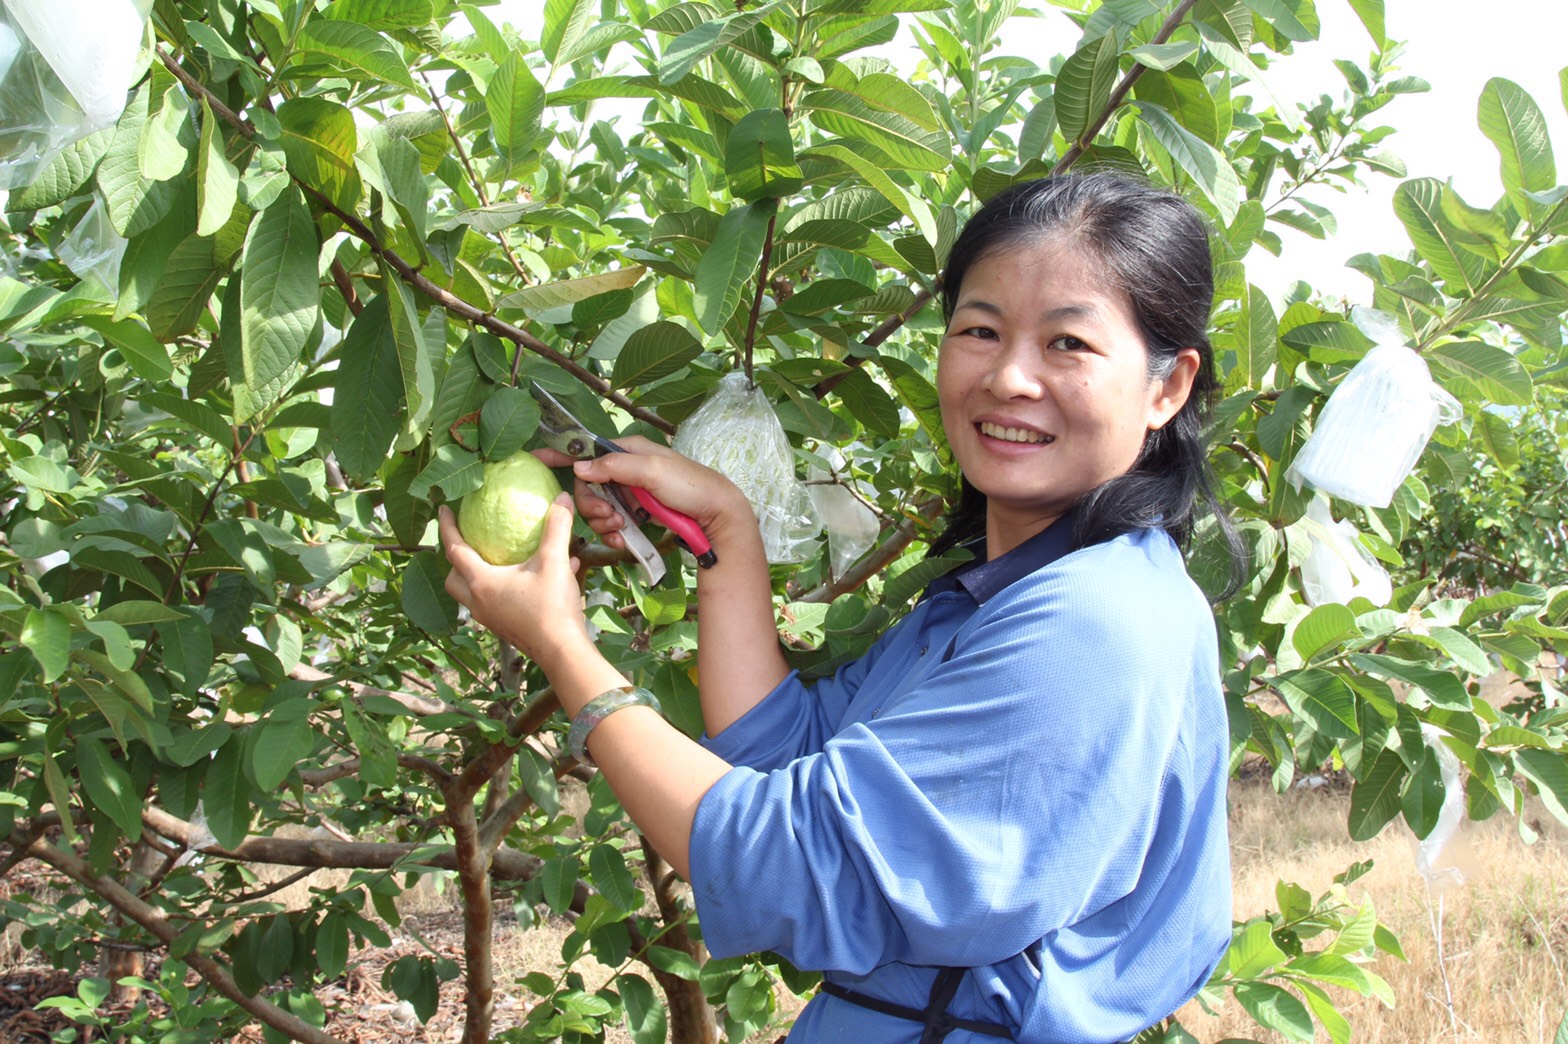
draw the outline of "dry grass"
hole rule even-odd
[[[1568,1005],[1568,831],[1531,803],[1524,819],[1540,836],[1535,845],[1524,844],[1512,819],[1501,814],[1484,823],[1465,823],[1443,858],[1465,871],[1465,883],[1438,893],[1417,873],[1411,836],[1398,820],[1371,842],[1356,844],[1347,839],[1348,792],[1323,790],[1276,795],[1264,785],[1237,783],[1232,786],[1232,843],[1236,918],[1250,917],[1275,907],[1275,880],[1295,881],[1317,896],[1352,862],[1374,860],[1374,869],[1349,888],[1352,900],[1372,899],[1380,919],[1399,936],[1409,963],[1384,957],[1374,969],[1389,982],[1397,998],[1395,1009],[1349,994],[1338,994],[1359,1044],[1459,1041],[1493,1044],[1549,1044]],[[1233,1001],[1215,1019],[1193,1003],[1179,1013],[1184,1024],[1203,1041],[1235,1036],[1271,1042],[1282,1039],[1260,1030]]]

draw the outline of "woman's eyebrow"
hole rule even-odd
[[[969,309],[974,309],[1000,317],[1004,315],[1004,311],[999,305],[983,299],[973,298],[964,300],[955,306],[954,311]]]
[[[1092,305],[1075,303],[1056,307],[1045,312],[1042,318],[1047,321],[1058,321],[1066,319],[1074,319],[1093,318],[1098,314],[1098,310]]]

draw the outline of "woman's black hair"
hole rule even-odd
[[[1147,346],[1151,380],[1167,377],[1182,349],[1197,349],[1199,365],[1188,400],[1167,424],[1147,433],[1140,455],[1130,470],[1085,493],[1074,506],[1074,542],[1080,548],[1136,529],[1163,528],[1185,549],[1192,538],[1199,496],[1213,513],[1234,565],[1230,584],[1220,598],[1233,593],[1245,550],[1211,486],[1203,432],[1210,401],[1218,385],[1208,329],[1213,297],[1213,276],[1207,225],[1200,212],[1180,196],[1114,173],[1067,174],[1013,185],[988,201],[967,223],[949,254],[941,293],[945,320],[951,319],[967,270],[984,258],[1009,248],[1046,240],[1087,248],[1102,262],[1107,281],[1129,297]],[[985,533],[986,498],[964,478],[960,496],[943,533],[932,543],[931,554],[938,554]]]

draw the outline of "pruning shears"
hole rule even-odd
[[[701,567],[709,568],[716,564],[716,555],[701,528],[691,517],[668,507],[643,488],[612,483],[605,484],[589,483],[592,492],[616,505],[627,522],[621,533],[626,546],[642,567],[648,584],[655,584],[665,575],[666,567],[656,548],[640,527],[650,521],[656,521],[675,535],[679,544],[691,552]],[[530,392],[541,407],[539,430],[546,443],[563,454],[578,459],[592,459],[610,453],[628,452],[612,441],[590,431],[552,395],[536,382],[531,382]]]

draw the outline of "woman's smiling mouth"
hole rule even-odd
[[[978,429],[982,435],[1008,442],[1030,444],[1047,444],[1054,441],[1054,437],[1031,429],[1008,427],[988,421],[982,421],[977,424]]]

